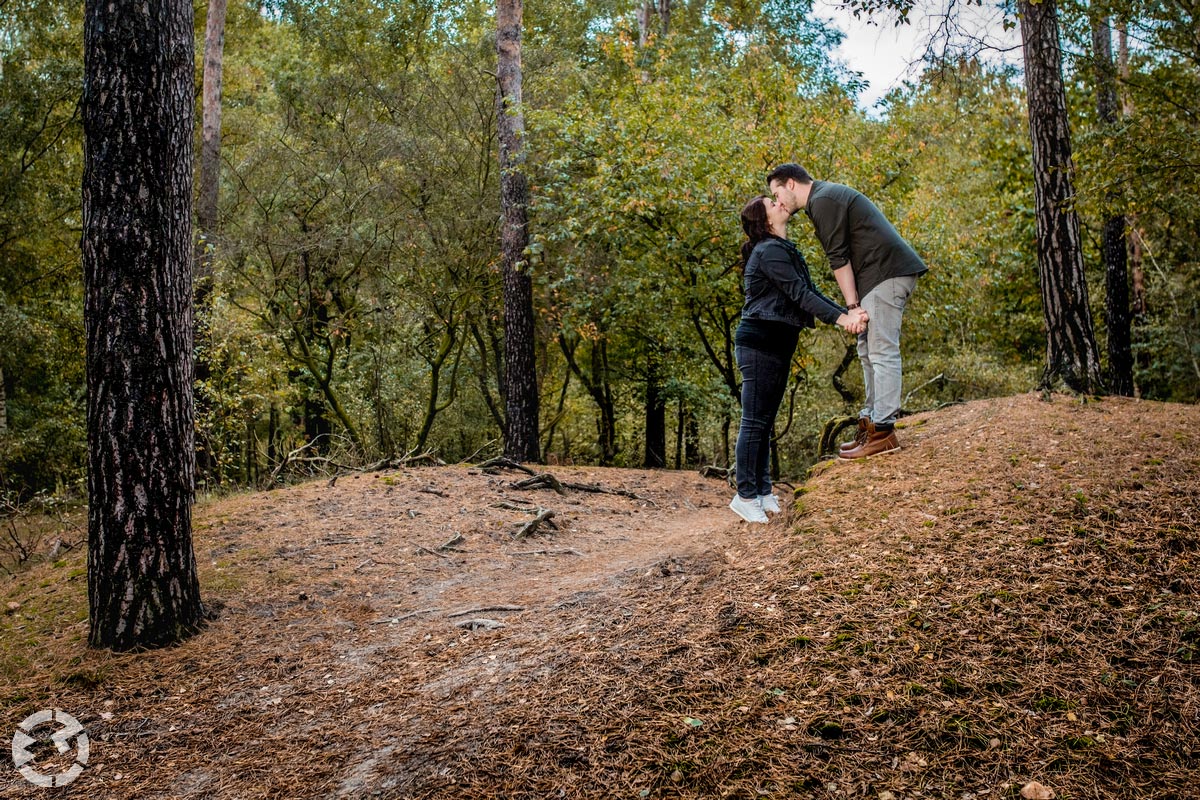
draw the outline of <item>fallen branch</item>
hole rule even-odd
[[[448,493],[440,490],[433,487],[423,487],[418,490],[418,492],[423,493],[427,493],[435,495],[443,498],[450,497]]]
[[[536,513],[537,509],[536,507],[529,508],[521,506],[511,502],[504,501],[497,503],[491,504],[490,508],[495,508],[503,510],[516,511],[524,513]],[[533,505],[532,501],[521,501]]]
[[[509,484],[512,488],[526,490],[532,489],[549,488],[561,495],[565,495],[566,491],[563,485],[556,477],[549,473],[541,473],[529,478]]]
[[[555,515],[555,511],[548,509],[540,509],[535,517],[531,520],[523,525],[514,535],[514,539],[521,539],[534,534],[543,522],[556,530],[558,526],[553,523],[552,519]]]
[[[447,618],[452,618],[474,614],[498,612],[514,612],[527,610],[523,606],[511,605],[497,605],[461,610],[447,614]]]
[[[733,473],[733,468],[724,468],[713,465],[706,465],[699,470],[699,474],[703,477],[708,478],[716,478],[728,481]]]
[[[572,548],[564,548],[566,549],[549,550],[545,549],[525,551],[516,551],[509,554],[515,556],[550,555],[566,555],[583,556],[581,552]]]
[[[375,625],[382,624],[393,624],[421,615],[440,612],[440,609],[432,608],[414,611],[400,616],[387,619],[373,621],[369,624]]]
[[[431,450],[414,456],[411,452],[402,456],[385,458],[360,470],[364,472],[374,472],[414,465],[424,462],[429,462],[436,466],[445,466],[445,462],[440,459]]]
[[[451,539],[441,545],[436,549],[439,551],[454,550],[458,550],[458,545],[462,544],[465,540],[461,533],[455,533]]]
[[[570,482],[561,484],[565,487],[573,490],[594,493],[599,493],[623,496],[633,499],[649,503],[656,506],[657,504],[653,501],[638,495],[630,490],[620,489],[610,489],[594,484],[582,484]]]
[[[421,545],[417,545],[417,550],[440,558],[448,559],[450,557],[442,553],[425,547]]]
[[[505,624],[498,621],[484,618],[476,618],[455,623],[456,627],[465,628],[471,630],[493,630],[506,627]]]
[[[549,488],[561,495],[566,495],[568,489],[584,492],[618,495],[653,504],[653,502],[631,491],[623,489],[611,489],[595,484],[589,484],[561,481],[551,473],[539,473],[530,478],[511,483],[510,488],[526,490],[532,489]]]
[[[485,461],[475,466],[483,471],[495,474],[504,469],[520,471],[530,475],[536,475],[535,471],[511,459],[501,456]]]

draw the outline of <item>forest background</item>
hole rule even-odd
[[[803,0],[699,0],[674,6],[652,26],[642,5],[616,0],[531,0],[525,7],[523,37],[526,167],[532,190],[527,267],[533,278],[542,457],[552,462],[674,467],[729,462],[739,412],[732,338],[740,305],[737,213],[773,164],[796,159],[819,178],[852,184],[877,202],[929,263],[905,320],[906,410],[1032,389],[1045,365],[1046,338],[1039,294],[1031,155],[1021,73],[980,60],[967,40],[942,42],[921,77],[887,95],[881,113],[867,114],[854,102],[861,78],[830,59],[838,36]],[[204,489],[268,484],[289,452],[348,464],[429,452],[451,462],[499,453],[505,421],[495,26],[492,5],[471,1],[230,3],[225,36],[218,224],[203,232],[198,284],[212,310],[198,357],[207,367],[198,385],[197,438]],[[49,0],[0,0],[0,481],[6,505],[83,493],[86,452],[81,207],[82,5]],[[1200,202],[1200,40],[1194,2],[1166,0],[1105,5],[1118,30],[1120,120],[1107,124],[1097,113],[1092,24],[1099,8],[1059,4],[1090,304],[1101,342],[1107,332],[1101,231],[1114,206],[1128,215],[1135,391],[1145,398],[1192,402],[1200,395]],[[780,468],[792,475],[812,461],[825,419],[857,410],[862,385],[849,338],[830,327],[803,335],[776,435]],[[836,289],[809,225],[798,219],[791,231],[828,294]],[[197,9],[197,53],[204,47],[204,8]]]

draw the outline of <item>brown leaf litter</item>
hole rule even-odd
[[[692,473],[553,467],[558,479],[626,492],[619,494],[513,488],[520,475],[434,466],[343,478],[201,504],[196,513],[196,545],[204,597],[220,614],[204,632],[174,649],[120,656],[86,650],[86,579],[78,553],[0,584],[0,604],[20,603],[0,621],[7,682],[0,696],[7,728],[41,707],[58,707],[81,719],[93,745],[83,776],[57,795],[96,798],[607,798],[612,797],[1015,798],[1042,791],[1059,798],[1196,798],[1200,781],[1200,619],[1198,611],[1200,408],[1111,398],[1092,402],[1029,395],[964,404],[905,418],[898,454],[819,467],[773,524],[749,527],[726,509],[730,487]],[[0,797],[36,797],[38,791],[13,771],[0,774]],[[521,539],[513,535],[543,511],[555,513]]]

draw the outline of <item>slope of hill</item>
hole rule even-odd
[[[220,613],[208,630],[177,648],[129,657],[85,651],[86,583],[79,554],[0,584],[4,719],[11,725],[40,708],[56,706],[81,719],[94,745],[87,769],[62,795],[94,798],[737,797],[1004,798],[1039,794],[1064,798],[1192,798],[1200,796],[1200,578],[1200,408],[1115,399],[1087,402],[1030,395],[969,403],[905,419],[901,453],[862,462],[819,465],[778,521],[751,528],[725,509],[729,487],[691,473],[552,468],[558,479],[610,492],[515,488],[524,475],[449,466],[356,476],[204,504],[196,512],[196,546],[205,597]],[[0,773],[0,797],[39,796],[16,772]],[[539,508],[553,510],[558,527],[513,537]]]

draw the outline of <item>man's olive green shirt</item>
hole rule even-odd
[[[863,194],[845,185],[823,181],[813,181],[805,210],[834,271],[850,263],[854,273],[857,292],[860,300],[883,281],[897,277],[923,274],[929,270],[922,260],[879,209]]]

